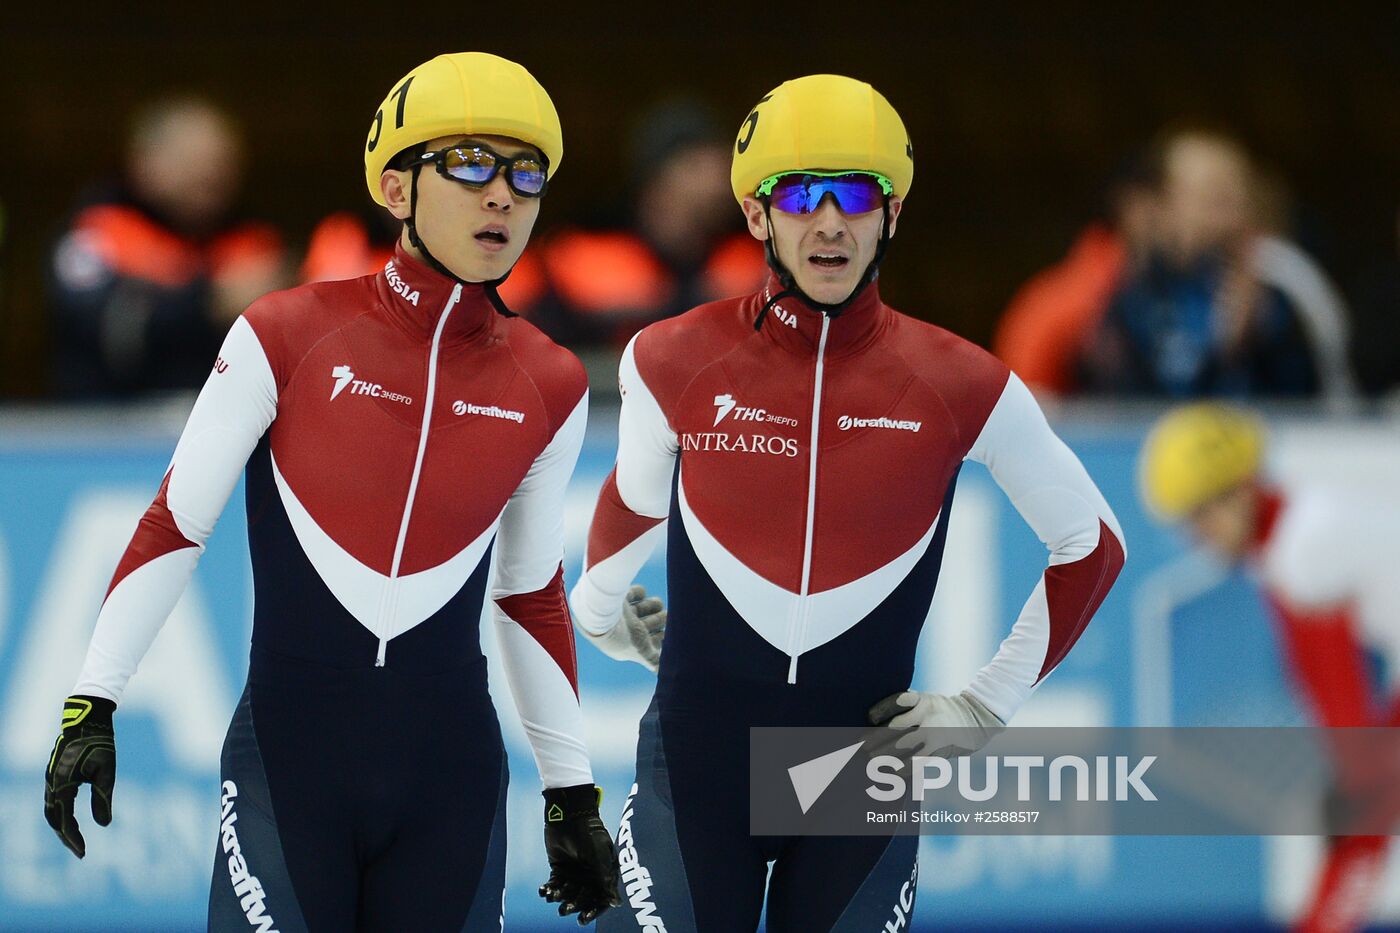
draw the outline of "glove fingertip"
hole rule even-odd
[[[112,818],[112,809],[110,796],[104,794],[94,787],[91,792],[91,812],[95,822],[104,827],[110,825]]]
[[[876,726],[888,725],[890,719],[898,714],[904,709],[905,705],[898,702],[903,693],[889,695],[883,698],[870,707],[867,713],[867,718],[871,725]]]
[[[895,729],[908,729],[920,725],[920,721],[918,716],[909,712],[907,712],[894,717],[888,722],[888,726]]]

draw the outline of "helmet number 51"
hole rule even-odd
[[[390,95],[391,99],[397,97],[395,129],[400,129],[404,126],[406,98],[409,87],[415,77],[411,74]],[[367,151],[373,152],[379,143],[383,124],[383,109],[381,108],[375,114],[372,138],[367,142]]]

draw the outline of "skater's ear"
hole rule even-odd
[[[387,169],[382,174],[380,180],[380,190],[383,195],[385,205],[391,214],[398,220],[407,220],[411,212],[411,172]]]
[[[889,197],[888,218],[888,236],[893,237],[896,229],[898,218],[902,209],[903,198],[896,196]]]
[[[743,199],[742,207],[749,231],[758,241],[766,241],[769,237],[769,229],[764,206],[762,202],[751,196],[747,196]]]

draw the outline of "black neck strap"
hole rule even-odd
[[[407,230],[410,242],[420,253],[431,268],[450,279],[463,285],[481,284],[486,297],[496,311],[506,317],[514,317],[519,316],[507,306],[498,291],[499,286],[507,280],[513,268],[498,278],[477,283],[466,282],[450,270],[433,255],[419,236],[416,227],[416,207],[418,195],[419,174],[423,163],[415,163],[411,170],[412,174],[412,187],[410,197],[410,213],[404,222]]]
[[[889,195],[884,200],[881,231],[874,255],[858,283],[846,298],[836,303],[819,302],[807,295],[797,284],[794,275],[779,260],[775,245],[775,233],[771,220],[770,198],[762,198],[769,237],[764,243],[766,260],[783,288],[767,300],[757,316],[754,325],[755,332],[760,330],[770,308],[784,297],[796,297],[812,308],[832,318],[838,317],[876,278],[890,239],[889,232]]]

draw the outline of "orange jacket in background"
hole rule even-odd
[[[1125,262],[1125,250],[1118,235],[1105,226],[1096,224],[1085,229],[1062,261],[1038,273],[1016,293],[999,322],[993,341],[993,352],[1035,390],[1069,393],[1077,389],[1075,367],[1080,350],[1098,325],[1119,282]]]

